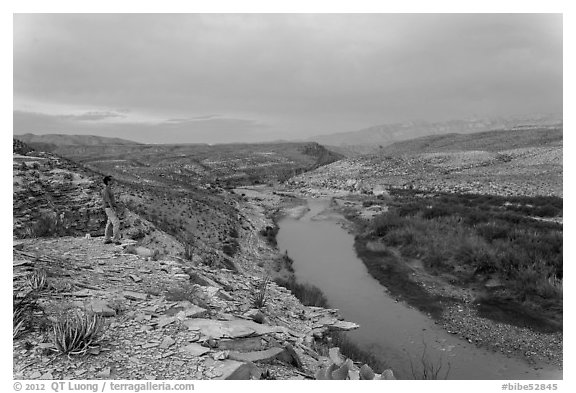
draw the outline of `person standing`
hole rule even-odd
[[[103,206],[108,219],[105,228],[105,238],[104,243],[107,244],[113,243],[118,245],[121,244],[120,239],[120,222],[118,216],[118,211],[117,206],[111,187],[113,180],[111,176],[105,176],[103,179],[104,186],[102,193]]]

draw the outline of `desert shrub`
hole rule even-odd
[[[183,255],[184,259],[191,261],[193,260],[194,249],[194,245],[191,243],[186,243],[184,246],[184,250]]]
[[[454,256],[456,265],[457,264],[474,267],[476,273],[493,273],[498,271],[500,266],[493,252],[477,238],[470,238],[461,244],[458,245]]]
[[[188,301],[191,303],[203,308],[207,309],[211,308],[204,294],[198,285],[188,283],[176,285],[171,287],[166,290],[164,295],[167,301],[173,302],[184,301]]]
[[[268,286],[271,279],[267,276],[260,281],[257,286],[256,292],[253,296],[253,305],[257,308],[261,308],[265,306],[268,296]]]
[[[327,299],[319,288],[309,284],[301,283],[296,282],[294,278],[286,279],[277,278],[273,281],[278,285],[290,290],[293,295],[300,300],[301,303],[308,306],[325,307],[329,307]]]
[[[491,217],[486,210],[476,210],[470,209],[461,213],[464,217],[464,222],[469,226],[474,226],[478,224],[486,223],[490,221]]]
[[[428,208],[422,211],[422,217],[427,220],[432,219],[439,217],[449,216],[453,213],[452,212],[447,206],[443,205],[435,205],[430,208]]]
[[[393,247],[398,246],[410,246],[416,241],[417,235],[412,228],[408,227],[403,228],[398,228],[388,232],[383,238],[386,244]]]
[[[415,215],[425,208],[425,206],[423,206],[421,202],[419,203],[412,202],[404,204],[397,209],[397,214],[402,217]]]
[[[424,342],[424,346],[420,360],[420,366],[415,366],[411,358],[410,361],[412,377],[416,380],[430,380],[447,379],[451,369],[450,361],[444,366],[442,357],[438,357],[436,361],[431,360],[427,354],[427,346]]]
[[[540,217],[554,217],[558,215],[562,209],[549,204],[543,206],[535,208],[533,212],[534,215]]]
[[[488,241],[491,242],[496,239],[505,239],[508,235],[508,230],[509,230],[508,226],[501,222],[497,223],[494,221],[488,221],[490,222],[480,224],[475,227],[476,233]]]
[[[374,217],[372,221],[372,232],[377,236],[384,236],[390,231],[399,228],[403,227],[408,221],[394,212],[386,212]]]
[[[18,338],[32,326],[31,322],[33,318],[33,313],[38,309],[37,298],[34,292],[30,290],[25,296],[21,298],[13,294],[13,339]]]
[[[21,234],[22,237],[27,238],[49,237],[54,236],[61,236],[67,233],[67,230],[64,218],[57,214],[52,212],[53,213],[43,213],[37,220],[26,225]]]
[[[237,241],[234,239],[223,245],[222,249],[225,254],[231,257],[232,257],[237,253],[239,249],[239,245]]]
[[[277,243],[276,237],[279,230],[278,226],[271,227],[273,226],[265,226],[267,227],[263,228],[259,231],[260,235],[264,237],[268,242],[271,245],[276,247]]]
[[[101,317],[93,313],[83,312],[77,311],[69,311],[60,316],[53,324],[52,340],[58,352],[69,355],[85,355],[90,349],[98,347],[102,332],[103,325]]]
[[[446,267],[447,263],[446,256],[439,251],[435,249],[431,249],[430,251],[423,256],[423,261],[428,268],[432,270],[437,270]]]

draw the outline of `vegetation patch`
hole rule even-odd
[[[388,251],[375,251],[367,246],[368,240],[357,236],[355,243],[355,248],[358,255],[363,261],[371,275],[390,291],[393,296],[400,298],[413,306],[437,319],[441,317],[443,307],[442,303],[444,299],[440,297],[431,295],[424,289],[410,278],[411,270],[398,259],[395,255]]]
[[[303,304],[307,306],[329,307],[328,301],[320,289],[310,284],[297,283],[293,276],[290,279],[276,278],[274,280],[276,284],[290,290],[293,295]]]
[[[400,258],[417,258],[423,261],[425,268],[433,274],[449,274],[457,278],[460,284],[475,286],[484,290],[486,310],[510,302],[526,309],[525,315],[535,312],[544,313],[561,323],[562,309],[563,251],[563,235],[562,224],[540,218],[559,219],[562,215],[562,199],[554,197],[501,197],[486,195],[427,193],[410,190],[393,190],[389,211],[374,218],[370,224],[365,225],[363,235],[356,240],[357,250],[372,274],[393,292],[396,280],[389,280],[390,276],[400,276],[402,263],[396,263],[393,256],[370,251],[366,246],[367,241],[377,241],[399,250]],[[488,291],[484,286],[491,280],[496,280],[502,285]],[[496,317],[497,313],[485,311],[485,315]],[[410,285],[408,281],[400,286]],[[537,323],[530,326],[542,325]]]

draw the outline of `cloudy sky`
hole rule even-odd
[[[557,14],[138,14],[15,14],[14,19],[14,134],[39,133],[88,134],[119,137],[147,143],[245,142],[304,138],[313,135],[356,130],[379,124],[423,120],[430,121],[562,112],[562,16]]]

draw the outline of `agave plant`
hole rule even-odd
[[[102,318],[96,314],[87,312],[74,311],[68,312],[59,318],[53,325],[53,334],[52,339],[57,351],[69,355],[84,355],[91,349],[98,347],[100,338],[102,331]]]
[[[47,272],[43,269],[35,269],[34,271],[26,276],[26,282],[29,287],[34,291],[40,291],[47,287]]]

